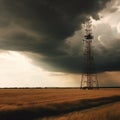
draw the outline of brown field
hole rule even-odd
[[[80,120],[82,117],[82,120],[108,120],[106,119],[98,119],[101,115],[102,114],[107,117],[111,115],[115,118],[114,114],[115,115],[120,118],[120,113],[116,111],[114,110],[116,110],[120,111],[120,103],[116,103],[120,101],[120,89],[110,89],[90,90],[70,89],[0,89],[0,120],[43,120],[41,119],[48,120],[46,119],[55,120]],[[107,103],[112,104],[112,106],[102,107],[99,106],[106,106]],[[90,117],[92,113],[94,118],[88,117],[89,115]],[[96,108],[96,110],[92,109],[90,109],[94,107]],[[119,120],[117,119],[112,119],[115,120]],[[110,111],[114,111],[116,112],[112,112]],[[86,116],[86,112],[87,114],[88,116]]]
[[[44,118],[41,120],[115,120],[120,120],[120,102],[117,103],[111,104],[110,104],[99,107],[94,108],[82,111],[73,112],[68,114],[63,115],[55,117],[50,117]],[[40,120],[41,119],[37,119]]]

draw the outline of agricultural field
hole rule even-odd
[[[0,120],[81,120],[79,119],[86,120],[93,120],[93,119],[97,120],[101,120],[101,119],[98,118],[102,115],[102,120],[106,120],[107,120],[107,117],[116,118],[110,120],[119,120],[120,118],[120,89],[110,89],[90,90],[70,89],[0,89]]]
[[[120,120],[120,102],[117,103],[109,104],[102,106],[93,108],[86,110],[74,112],[63,115],[62,115],[55,117],[48,117],[41,120]],[[37,119],[40,120],[42,119]]]

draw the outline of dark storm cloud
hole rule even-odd
[[[97,53],[100,53],[96,51],[95,55],[96,57],[96,67],[98,72],[105,71],[119,71],[120,69],[120,63],[119,65],[120,59],[120,39],[109,39],[108,39],[110,43],[111,41],[111,40],[115,42],[113,44],[112,42],[110,48],[107,48],[101,45],[100,48],[101,46],[101,53],[102,53],[101,55]]]
[[[82,66],[83,66],[82,64],[83,62],[80,56],[79,57],[65,55],[65,56],[48,57],[46,57],[42,58],[38,56],[36,57],[35,56],[32,58],[36,58],[37,62],[36,60],[35,64],[38,65],[43,66],[44,69],[51,71],[61,72],[72,73],[80,73],[82,70]],[[45,64],[46,63],[48,64]]]
[[[97,12],[106,6],[104,5],[110,0],[55,0],[0,0],[0,32],[1,30],[0,39],[0,48],[3,49],[8,50],[23,51],[27,51],[33,53],[37,53],[38,57],[33,57],[33,60],[34,58],[36,64],[41,64],[42,61],[48,65],[43,65],[44,68],[55,71],[61,71],[77,73],[81,72],[81,68],[82,64],[81,60],[81,56],[72,56],[67,54],[64,50],[64,45],[67,38],[73,35],[76,30],[80,29],[80,24],[85,21],[88,16],[92,16],[97,19],[98,19]],[[39,54],[44,56],[45,57],[39,59]],[[46,66],[50,66],[51,67],[46,67]]]

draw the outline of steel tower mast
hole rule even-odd
[[[84,67],[81,79],[81,83],[80,88],[83,89],[90,89],[99,88],[99,86],[96,72],[95,71],[94,56],[93,57],[92,46],[92,42],[94,37],[92,33],[92,21],[89,19],[84,25],[84,32],[83,47],[84,63]]]

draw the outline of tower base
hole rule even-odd
[[[89,89],[90,90],[95,89],[99,89],[98,79],[97,78],[97,74],[82,74],[81,79],[80,89]]]

